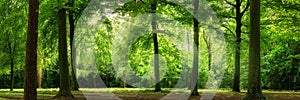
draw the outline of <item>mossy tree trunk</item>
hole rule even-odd
[[[27,35],[26,50],[26,59],[25,70],[24,89],[24,100],[37,100],[37,92],[36,88],[37,88],[36,80],[37,62],[37,49],[38,31],[38,14],[39,4],[38,0],[29,0],[29,4],[28,23]]]
[[[261,84],[260,61],[260,0],[250,0],[250,36],[249,55],[249,63],[248,82],[248,88],[246,98],[245,96],[244,100],[264,100],[265,98],[262,94]]]

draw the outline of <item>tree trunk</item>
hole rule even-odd
[[[11,80],[10,81],[10,91],[13,91],[14,83],[14,54],[13,56],[14,49],[13,51],[11,40],[9,36],[8,38],[8,45],[10,56],[10,69],[11,67],[10,71],[11,70],[10,74],[11,72],[10,77]]]
[[[191,94],[192,96],[196,96],[199,95],[198,90],[198,76],[199,60],[198,48],[199,46],[199,23],[197,19],[198,14],[199,0],[194,0],[194,15],[195,17],[193,19],[194,27],[193,32],[194,30],[194,44],[195,44],[194,48],[193,65],[191,79]]]
[[[75,27],[74,23],[75,25],[74,16],[73,18],[74,13],[73,10],[69,10],[69,16],[70,32],[70,39],[71,55],[71,90],[74,90],[79,91],[79,87],[76,77],[76,52],[75,48],[76,49],[74,45],[74,31]],[[74,7],[74,0],[70,0],[70,7]]]
[[[265,98],[262,94],[261,86],[260,65],[260,0],[250,0],[250,36],[249,55],[249,63],[248,82],[248,87],[247,96],[243,99],[246,100],[265,100]]]
[[[74,97],[71,92],[70,89],[69,71],[68,63],[67,48],[66,30],[66,10],[64,8],[60,8],[58,12],[58,31],[59,53],[59,57],[60,75],[60,83],[59,92],[56,96],[55,98],[59,98],[63,99],[68,98],[74,98]]]
[[[2,81],[3,83],[2,79],[2,75],[0,73],[0,89],[2,89],[2,83],[3,85]]]
[[[236,18],[235,16],[236,23],[236,28],[235,33],[236,31],[236,37],[235,52],[235,68],[233,87],[233,91],[238,92],[240,92],[240,87],[239,89],[240,83],[240,51],[241,35],[241,29],[242,25],[241,20],[242,16],[241,15],[241,11],[240,6],[241,8],[241,2],[240,0],[236,0]]]
[[[14,61],[12,56],[10,60],[11,70],[11,80],[10,84],[11,82],[10,91],[13,91],[14,83]]]
[[[96,84],[96,79],[97,78],[93,77],[93,88],[97,88],[96,86],[97,82]]]
[[[208,59],[208,69],[211,70],[211,63],[212,55],[211,46],[210,37],[206,34],[204,30],[203,31],[203,37],[205,44],[206,42],[206,47],[208,51],[208,57],[207,55]]]
[[[126,87],[126,72],[127,71],[123,70],[122,80],[121,87],[124,88]]]
[[[160,92],[161,90],[160,84],[159,80],[160,82],[159,71],[159,53],[158,46],[157,31],[157,22],[156,17],[157,19],[156,12],[157,6],[157,2],[158,1],[154,0],[154,2],[155,3],[151,4],[151,10],[153,11],[152,14],[152,19],[151,23],[152,27],[153,40],[154,44],[154,62],[155,68],[154,66],[155,80],[155,92]]]
[[[208,64],[209,70],[211,70],[211,66],[212,54],[211,45],[209,44],[207,48],[208,50]]]
[[[40,67],[36,70],[38,70],[38,88],[42,88],[42,67]]]
[[[37,60],[37,49],[38,31],[38,14],[39,4],[38,0],[29,0],[29,4],[28,23],[27,35],[26,50],[26,59],[25,70],[24,89],[24,100],[37,100],[36,81]]]

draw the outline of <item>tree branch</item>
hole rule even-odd
[[[241,13],[241,16],[243,16],[245,12],[249,9],[250,5],[250,0],[247,0],[247,4],[245,8]]]
[[[223,27],[228,30],[229,30],[232,35],[235,36],[234,32],[229,28],[227,26],[223,25],[221,26]]]
[[[235,19],[235,17],[234,16],[226,15],[218,15],[218,16],[227,18],[231,18]]]
[[[225,0],[226,3],[234,7],[236,7],[236,4],[234,4],[230,2],[227,0]]]

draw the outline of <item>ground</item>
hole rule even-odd
[[[117,98],[112,98],[114,94],[115,96],[116,97],[125,100],[158,100],[168,94],[173,89],[162,89],[165,91],[161,92],[153,92],[153,89],[147,88],[120,88],[100,89],[96,89],[80,88],[81,92],[75,91],[71,91],[78,100],[85,100],[85,96],[89,100],[105,100],[107,99],[114,100]],[[267,100],[300,100],[300,92],[292,91],[274,91],[264,90],[263,93],[265,97],[266,95]],[[215,96],[214,94],[213,100],[240,100],[246,95],[246,91],[244,89],[241,93],[233,92],[232,92],[228,89],[220,89]],[[9,89],[0,89],[0,100],[21,100],[23,96],[23,89],[14,89],[14,91],[9,91]],[[47,100],[51,99],[55,96],[58,91],[58,89],[38,89],[38,99],[41,100]],[[177,96],[178,96],[183,93],[187,93],[188,91],[189,90],[182,89],[178,89],[177,91],[176,89]],[[190,97],[189,100],[199,100],[200,96],[193,96],[195,97]],[[180,100],[183,98],[175,97],[177,98],[166,98],[169,100]],[[205,90],[199,89],[200,94]]]

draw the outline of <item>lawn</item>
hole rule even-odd
[[[114,96],[124,100],[157,100],[165,96],[170,93],[171,89],[168,88],[161,92],[153,92],[153,89],[149,88],[120,88],[98,89],[80,88],[81,92],[79,91],[72,91],[77,100],[84,100],[85,98],[83,97],[94,100],[94,99],[101,100],[109,99],[111,100],[116,98],[111,98]],[[264,90],[263,93],[266,97],[269,100],[300,100],[300,92],[290,91],[276,91]],[[214,97],[213,100],[241,100],[246,94],[246,90],[244,90],[240,93],[234,92],[228,89],[220,89]],[[9,91],[9,89],[0,89],[0,100],[15,99],[13,100],[20,99],[21,99],[23,95],[23,89],[14,89],[14,91]],[[58,89],[38,89],[38,99],[41,100],[47,100],[51,99],[55,96],[58,91]],[[188,93],[188,90],[184,89],[177,89],[175,92],[179,94],[176,96],[186,93]],[[199,100],[200,96],[193,96],[195,97],[190,97],[189,100]],[[203,89],[199,89],[200,94],[204,91]],[[175,98],[168,98],[173,100]],[[175,99],[179,99],[181,98],[177,98]]]

